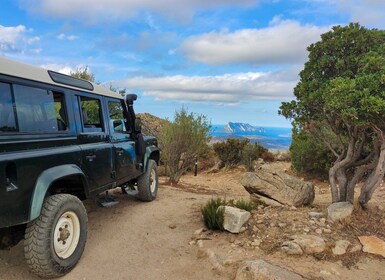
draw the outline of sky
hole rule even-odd
[[[67,74],[73,71],[87,67],[99,83],[139,95],[135,105],[137,112],[147,112],[159,117],[172,119],[176,111],[185,108],[190,112],[206,115],[212,124],[225,124],[229,122],[243,122],[258,126],[290,127],[290,121],[277,114],[281,102],[294,100],[293,89],[300,79],[298,75],[307,59],[307,46],[320,40],[320,35],[331,30],[332,26],[358,22],[368,28],[385,29],[385,1],[379,0],[189,0],[0,0],[0,55],[23,62]]]

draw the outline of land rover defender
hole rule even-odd
[[[13,246],[24,238],[24,251],[26,260],[32,272],[42,277],[49,278],[62,276],[71,270],[81,257],[86,243],[87,233],[87,213],[82,201],[89,198],[102,206],[111,206],[117,202],[109,195],[108,190],[120,187],[124,193],[135,196],[144,201],[151,201],[156,198],[158,187],[157,165],[159,161],[159,151],[156,138],[142,135],[140,120],[135,115],[133,104],[138,96],[129,94],[124,97],[101,86],[87,81],[0,57],[0,247]]]

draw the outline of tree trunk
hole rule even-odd
[[[383,132],[381,132],[378,141],[380,141],[381,145],[380,152],[376,166],[368,178],[365,182],[361,190],[361,192],[359,198],[359,202],[361,206],[364,210],[368,208],[368,203],[372,196],[375,190],[382,181],[385,173],[385,143],[384,136],[385,136]]]
[[[346,201],[347,193],[347,184],[348,180],[346,174],[346,168],[340,168],[336,173],[336,177],[339,189],[339,201]]]

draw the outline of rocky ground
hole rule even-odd
[[[282,207],[260,206],[253,211],[250,219],[239,234],[205,230],[200,212],[201,206],[211,198],[219,196],[228,199],[248,198],[250,196],[238,182],[243,170],[234,170],[215,173],[201,173],[196,176],[190,175],[184,176],[179,186],[169,186],[163,177],[157,200],[150,203],[142,203],[115,192],[114,196],[122,203],[110,209],[97,208],[92,202],[86,202],[89,218],[89,235],[84,255],[74,270],[62,279],[197,279],[234,279],[239,268],[245,265],[244,260],[262,260],[308,279],[385,279],[384,258],[376,255],[363,253],[357,236],[372,235],[385,240],[384,210],[385,206],[385,188],[381,187],[370,204],[369,214],[356,209],[352,218],[344,223],[331,224],[326,218],[325,211],[330,202],[330,192],[326,182],[316,182],[316,196],[312,207]],[[0,251],[0,279],[37,279],[30,275],[23,259],[23,246],[19,245],[7,251]],[[289,169],[288,163],[278,162],[273,167],[280,170]],[[311,246],[304,246],[302,242],[308,242],[305,236],[315,236]],[[285,242],[301,243],[302,254],[295,245]],[[298,253],[290,255],[283,247]],[[318,245],[325,247],[323,251],[317,250]],[[324,243],[317,243],[321,237]]]

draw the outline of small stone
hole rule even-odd
[[[264,221],[261,219],[260,219],[255,222],[258,224],[262,224]]]
[[[246,231],[246,227],[241,227],[239,231],[239,233],[244,233]]]
[[[255,226],[253,226],[252,230],[253,232],[257,232],[258,230],[259,229]]]
[[[309,220],[309,224],[311,225],[315,225],[317,223],[313,220]]]
[[[318,234],[322,234],[322,229],[318,228],[314,231]]]
[[[251,246],[257,247],[260,246],[261,242],[262,241],[258,239],[254,239],[252,243],[251,241]]]
[[[224,217],[223,228],[228,231],[234,233],[239,233],[240,230],[243,225],[247,222],[250,217],[250,212],[233,207],[229,206],[221,206],[217,209],[223,208],[224,212]]]
[[[275,227],[276,226],[275,223],[271,222],[273,223],[270,223],[270,227]]]
[[[336,222],[341,221],[351,216],[354,208],[352,204],[348,202],[338,202],[332,204],[327,208],[328,216],[328,220],[331,222]]]
[[[202,240],[198,240],[197,242],[197,246],[200,248],[203,248],[203,241]]]
[[[234,243],[235,245],[242,246],[243,244],[243,242],[239,240],[235,240]]]
[[[331,233],[332,232],[331,229],[327,228],[322,230],[324,231],[322,232],[327,233]]]
[[[300,235],[295,235],[291,237],[291,241],[298,244],[301,248],[306,254],[320,253],[324,251],[326,248],[326,244],[322,237],[317,236],[313,235],[299,234]]]
[[[171,229],[175,229],[177,226],[174,224],[170,224],[169,227]]]
[[[197,243],[195,242],[197,241],[193,240],[189,242],[189,245],[195,245]]]
[[[197,230],[194,232],[194,235],[200,235],[207,230],[205,228],[201,228]]]
[[[310,232],[310,229],[306,227],[302,230],[307,233]]]
[[[325,224],[326,222],[326,218],[320,218],[320,222],[321,224]]]
[[[351,247],[350,251],[351,253],[358,252],[362,250],[362,246],[361,244],[357,244],[355,245],[352,247]]]
[[[291,205],[290,210],[296,210],[298,209],[294,206],[292,206]]]
[[[334,255],[341,255],[345,254],[347,249],[350,244],[350,242],[346,240],[340,240],[336,242],[335,246],[332,250]]]
[[[278,223],[278,226],[281,228],[283,228],[287,226],[287,224],[285,223]]]
[[[321,212],[308,212],[309,217],[313,218],[317,218],[317,219],[321,218],[325,216],[325,214]]]
[[[234,243],[236,239],[235,240],[235,236],[231,235],[230,237],[230,241],[229,239],[230,243]]]
[[[284,252],[289,255],[301,255],[303,254],[303,250],[301,248],[297,243],[291,241],[287,241],[282,244],[281,249]]]

